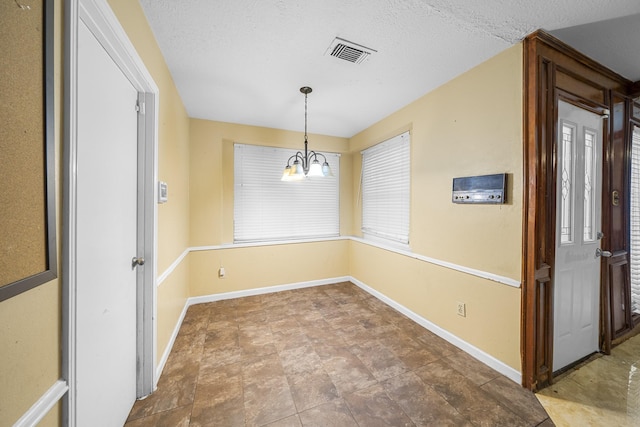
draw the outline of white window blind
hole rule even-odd
[[[410,182],[410,136],[407,132],[362,151],[362,231],[365,237],[381,238],[395,243],[408,244],[409,240]]]
[[[631,291],[631,309],[633,313],[640,314],[640,127],[634,126],[632,141],[630,189],[631,187],[630,218],[630,269]]]
[[[295,154],[296,150],[240,144],[234,145],[234,241],[239,242],[286,240],[306,238],[334,237],[339,235],[339,154],[324,152],[334,177],[307,178],[301,181],[287,182],[281,181],[282,173],[289,157]]]

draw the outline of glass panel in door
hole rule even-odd
[[[595,181],[597,174],[596,166],[597,164],[596,157],[597,153],[595,149],[597,145],[597,131],[589,129],[584,129],[584,198],[583,238],[585,242],[592,242],[596,240],[596,231],[597,224],[595,224],[596,197],[595,196]]]
[[[561,124],[561,150],[560,169],[561,173],[560,204],[560,236],[561,244],[569,244],[573,242],[573,212],[574,188],[573,184],[574,180],[574,152],[576,133],[576,125],[562,119]]]

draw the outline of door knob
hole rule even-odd
[[[596,257],[605,257],[607,258],[612,257],[612,253],[609,251],[603,250],[599,248],[597,248],[596,251]]]
[[[133,256],[131,266],[132,264],[132,269],[133,269],[138,266],[141,266],[145,264],[145,259],[142,257],[134,257]]]

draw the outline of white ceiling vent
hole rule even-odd
[[[325,53],[337,58],[340,59],[357,64],[363,63],[372,53],[377,52],[376,50],[360,45],[338,37],[336,37],[331,44]]]

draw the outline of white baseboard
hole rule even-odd
[[[154,390],[167,361],[187,311],[191,305],[243,297],[332,284],[348,281],[352,282],[363,290],[405,315],[428,330],[449,342],[518,384],[521,384],[522,377],[520,372],[415,313],[404,306],[372,288],[361,281],[350,276],[343,276],[318,280],[266,287],[188,298],[179,317],[167,346],[156,369]],[[63,380],[57,380],[39,399],[14,425],[14,427],[28,427],[37,425],[64,395],[68,390],[68,383]]]
[[[188,308],[189,306],[188,299],[182,310],[178,320],[175,326],[171,336],[169,342],[164,351],[156,369],[154,389],[154,392],[157,387],[157,384],[159,380],[165,365],[171,352],[172,348],[174,344],[180,328],[182,324]]]
[[[344,277],[339,277],[316,280],[295,283],[283,285],[277,285],[268,287],[256,288],[247,290],[230,292],[196,297],[192,297],[187,300],[187,305],[191,305],[203,303],[257,295],[279,292],[288,290],[299,289],[338,283],[352,280],[350,276],[342,276]]]
[[[168,344],[157,368],[156,382],[158,380],[166,363],[187,310],[189,306],[197,304],[271,293],[350,281],[360,288],[408,317],[420,325],[459,348],[478,360],[520,385],[522,380],[521,373],[492,356],[424,318],[395,301],[367,285],[363,282],[350,276],[332,278],[252,289],[247,290],[208,295],[188,298]]]
[[[13,427],[29,427],[36,426],[58,402],[68,390],[68,385],[66,381],[60,379],[53,384],[38,400],[28,411],[23,414],[21,418],[17,420]]]
[[[459,348],[467,353],[520,385],[522,384],[522,379],[521,372],[518,371],[499,360],[435,324],[417,314],[395,301],[391,299],[360,281],[351,276],[350,281],[362,289],[411,319],[433,333]]]

